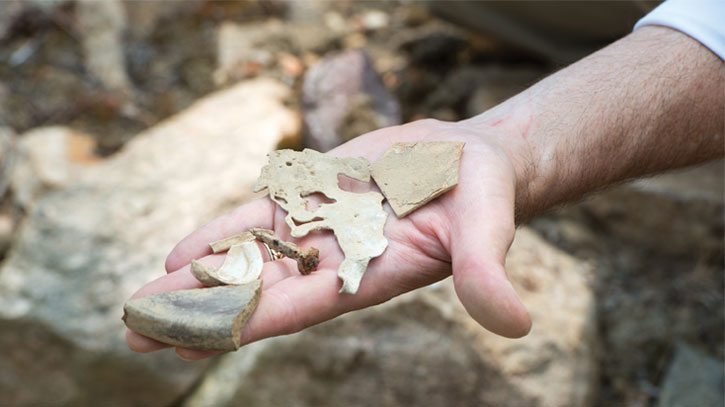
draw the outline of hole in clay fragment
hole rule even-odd
[[[292,162],[288,161],[286,163],[287,166],[292,166]]]
[[[335,203],[337,201],[328,197],[324,194],[319,192],[314,192],[316,193],[309,194],[302,197],[305,198],[305,202],[306,210],[310,211],[314,211],[318,209],[322,205]]]
[[[275,196],[275,200],[282,203],[286,204],[287,202],[288,201],[284,198],[277,196]]]
[[[366,182],[359,181],[355,179],[346,176],[342,174],[338,174],[338,187],[344,191],[358,193],[362,193],[370,191],[371,189],[370,183]]]
[[[299,226],[312,222],[323,221],[324,219],[320,217],[316,217],[306,222],[302,222],[294,218],[292,218],[293,222],[296,225],[294,226]]]

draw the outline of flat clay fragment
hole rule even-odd
[[[305,148],[302,152],[290,150],[278,150],[268,154],[269,160],[263,169],[254,189],[255,193],[266,189],[271,199],[287,212],[285,221],[290,228],[292,237],[302,237],[315,230],[328,229],[332,230],[345,257],[338,269],[338,275],[343,282],[340,292],[353,294],[357,292],[360,282],[370,260],[382,254],[389,243],[383,234],[387,214],[382,207],[383,195],[373,191],[358,193],[341,190],[338,185],[338,173],[360,181],[368,182],[370,178],[369,162],[363,158],[336,157]],[[328,200],[313,208],[308,201],[309,196],[320,193]]]
[[[191,272],[194,277],[206,286],[233,285],[247,284],[259,278],[263,267],[263,259],[256,242],[253,240],[238,244],[234,244],[229,248],[223,264],[217,269],[207,266],[196,260],[192,260],[191,267]]]
[[[140,334],[170,345],[201,350],[233,351],[239,348],[241,331],[258,304],[261,291],[261,280],[256,280],[251,283],[243,285],[232,285],[207,288],[165,292],[127,301],[124,307],[123,320],[128,328]]]
[[[372,165],[372,176],[399,219],[453,188],[458,182],[460,159],[465,142],[436,141],[434,142],[397,143],[387,150],[382,157]]]

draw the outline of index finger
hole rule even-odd
[[[273,202],[263,197],[243,205],[232,211],[213,220],[195,231],[180,241],[173,249],[167,257],[165,267],[167,273],[173,272],[190,263],[192,259],[197,259],[212,253],[210,248],[209,243],[243,232],[253,227],[272,229],[275,209]]]

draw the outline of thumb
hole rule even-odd
[[[458,297],[470,316],[485,328],[494,333],[511,338],[517,338],[527,335],[531,328],[531,319],[506,275],[504,266],[506,254],[513,239],[515,230],[513,208],[513,186],[509,195],[507,189],[494,189],[505,193],[500,196],[487,195],[485,191],[491,189],[478,186],[473,191],[465,191],[466,185],[459,185],[460,189],[455,193],[462,193],[465,198],[466,205],[457,212],[453,223],[452,246],[452,262],[454,285]]]

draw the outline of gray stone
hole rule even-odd
[[[499,337],[487,332],[471,319],[455,297],[450,280],[405,295],[378,306],[349,314],[294,335],[266,340],[248,346],[225,358],[211,370],[196,390],[184,403],[184,407],[217,406],[370,406],[460,406],[483,405],[519,406],[590,406],[597,377],[595,358],[596,322],[593,311],[593,297],[588,281],[589,266],[552,247],[528,229],[521,229],[508,257],[507,270],[533,317],[534,327],[529,336],[516,340]]]
[[[467,115],[474,116],[483,112],[501,103],[507,99],[523,91],[545,75],[545,71],[531,67],[491,66],[491,67],[475,69],[469,75],[475,86],[475,90],[471,96],[467,104]],[[465,75],[459,81],[463,83],[459,86],[465,86]]]
[[[689,255],[693,253],[723,253],[722,243],[725,211],[723,188],[723,179],[725,168],[721,160],[707,164],[676,171],[654,177],[640,180],[599,194],[584,202],[581,206],[588,212],[588,216],[598,218],[608,231],[625,241],[643,248],[674,254]]]
[[[269,67],[274,61],[274,55],[269,48],[260,46],[262,42],[267,40],[271,37],[280,37],[284,32],[284,27],[278,20],[248,25],[241,25],[229,22],[221,24],[217,33],[217,68],[214,73],[214,80],[217,85],[223,85],[256,75],[260,68]]]
[[[366,53],[361,50],[349,50],[339,54],[328,56],[308,70],[305,76],[302,93],[302,101],[303,115],[306,129],[304,137],[305,145],[316,150],[325,152],[348,140],[366,132],[385,127],[400,124],[401,120],[400,108],[398,102],[385,88]]]
[[[89,72],[103,84],[106,88],[130,93],[131,88],[129,79],[125,69],[126,66],[123,47],[123,36],[126,30],[126,17],[124,8],[120,0],[79,0],[76,5],[76,12],[85,60],[85,65]]]
[[[129,21],[134,23],[127,26],[128,34],[133,38],[140,38],[145,37],[151,34],[155,28],[162,24],[186,17],[203,6],[204,0],[188,0],[178,1],[156,0],[146,0],[144,1],[123,1],[122,4]]]
[[[659,407],[720,407],[725,405],[725,389],[723,372],[724,366],[722,361],[703,354],[684,344],[678,344],[674,358],[669,368],[660,394]]]
[[[15,136],[11,129],[7,127],[0,127],[0,199],[3,198],[8,187],[10,185],[12,172],[14,168],[16,157]]]
[[[664,349],[670,349],[680,340],[721,356],[723,347],[723,215],[723,162],[718,161],[625,184],[600,193],[578,204],[558,210],[532,221],[531,225],[569,253],[596,263],[597,316],[602,327],[602,351],[598,357],[605,379],[600,403],[616,405],[632,405],[641,403],[657,394],[654,385],[663,379]]]
[[[18,138],[16,158],[11,179],[11,187],[15,203],[26,210],[30,208],[37,199],[50,191],[59,189],[70,184],[98,159],[94,154],[95,142],[92,137],[63,126],[49,126],[36,128],[23,134]]]
[[[83,173],[75,182],[41,197],[26,219],[0,271],[0,347],[5,350],[0,362],[0,393],[4,402],[13,405],[97,405],[112,406],[145,405],[164,406],[172,403],[188,391],[208,364],[183,364],[173,353],[133,354],[125,344],[121,318],[123,302],[143,284],[163,274],[163,259],[176,242],[201,224],[251,196],[251,188],[268,153],[286,136],[298,132],[298,120],[282,103],[289,93],[288,89],[270,80],[243,83],[206,97],[183,112],[142,133],[114,157]]]
[[[542,56],[559,65],[570,64],[586,56],[612,41],[629,33],[637,20],[645,15],[656,3],[632,1],[598,3],[580,2],[566,2],[555,6],[542,2],[531,2],[524,5],[518,2],[487,2],[483,1],[457,2],[435,0],[426,2],[436,14],[456,24],[498,39],[512,49],[518,48]]]
[[[514,67],[503,65],[492,65],[484,67],[466,66],[455,69],[447,75],[443,83],[425,99],[425,104],[427,109],[432,111],[448,109],[452,106],[465,105],[465,114],[470,117],[477,115],[495,106],[525,89],[544,75],[545,71],[532,67]]]
[[[8,214],[0,212],[0,259],[3,258],[5,253],[11,244],[15,227],[15,222],[13,218]]]

